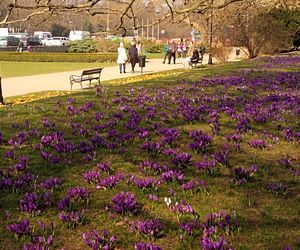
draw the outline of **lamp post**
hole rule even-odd
[[[107,17],[106,24],[106,30],[108,33],[110,29],[109,28],[109,17],[110,19],[109,12],[109,8],[110,8],[109,4],[109,0],[107,2],[107,14],[106,19]]]
[[[1,76],[0,78],[0,103],[3,105],[5,105],[3,98],[2,89],[1,80]]]
[[[154,24],[153,26],[154,21],[152,17],[152,35],[151,40],[154,40]]]
[[[210,19],[210,33],[209,42],[210,48],[208,60],[208,64],[213,64],[212,61],[212,56],[211,52],[213,40],[213,10],[212,8],[213,0],[211,0],[211,4]]]

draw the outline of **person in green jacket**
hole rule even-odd
[[[169,48],[169,42],[166,42],[163,46],[164,59],[163,63],[165,63],[167,56],[168,58]]]

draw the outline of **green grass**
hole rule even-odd
[[[46,74],[60,72],[87,69],[102,67],[106,67],[111,66],[116,64],[112,63],[77,63],[63,62],[65,63],[57,62],[18,62],[0,61],[0,76],[3,78],[22,76],[36,75],[41,74]]]
[[[299,249],[298,241],[300,228],[299,209],[299,177],[292,177],[288,169],[278,164],[277,160],[288,154],[291,158],[299,161],[299,144],[284,141],[276,126],[278,121],[269,121],[263,125],[252,122],[252,130],[244,134],[240,152],[232,152],[231,166],[250,166],[254,163],[259,163],[259,171],[250,182],[242,186],[233,186],[229,184],[230,170],[224,166],[220,167],[220,175],[211,176],[193,168],[183,169],[186,179],[197,178],[205,180],[209,188],[209,196],[201,192],[191,194],[182,192],[179,183],[170,183],[160,186],[158,190],[142,191],[122,181],[115,189],[96,190],[94,185],[83,182],[82,173],[95,169],[98,162],[110,162],[115,171],[140,176],[145,176],[139,171],[138,163],[145,160],[156,161],[171,165],[167,157],[160,154],[149,154],[139,148],[143,140],[137,137],[133,141],[122,144],[125,151],[121,153],[105,148],[94,148],[98,155],[90,162],[84,160],[85,154],[76,151],[70,155],[63,155],[72,163],[51,164],[40,157],[39,152],[35,147],[39,142],[42,135],[53,133],[51,129],[43,127],[42,119],[47,118],[56,124],[54,130],[63,131],[66,139],[76,143],[83,141],[89,142],[94,133],[93,124],[102,125],[107,123],[113,115],[117,124],[111,126],[122,133],[129,118],[130,111],[119,111],[124,107],[136,109],[139,115],[143,115],[148,111],[146,107],[162,103],[168,107],[157,105],[157,112],[169,114],[177,107],[168,92],[176,88],[176,97],[180,98],[181,93],[197,94],[190,84],[190,90],[183,90],[183,85],[178,84],[179,80],[196,81],[202,77],[229,74],[233,71],[254,66],[253,61],[247,61],[184,71],[178,76],[162,77],[124,85],[115,85],[107,83],[107,93],[96,95],[94,90],[77,92],[17,105],[9,105],[0,109],[0,130],[4,135],[5,141],[23,131],[29,131],[38,127],[40,133],[38,137],[32,136],[20,147],[14,147],[15,156],[30,155],[29,172],[39,175],[40,180],[53,176],[59,176],[63,182],[62,187],[53,193],[53,206],[44,209],[40,215],[31,217],[21,213],[18,209],[18,204],[24,193],[11,194],[10,190],[0,190],[0,213],[4,216],[6,210],[12,213],[11,218],[2,220],[0,231],[0,249],[20,249],[25,239],[17,239],[5,229],[6,224],[15,223],[20,219],[27,218],[36,226],[38,221],[55,221],[55,244],[52,249],[86,249],[80,234],[94,228],[100,231],[105,228],[112,234],[116,234],[118,238],[118,249],[133,249],[133,243],[140,241],[147,242],[151,240],[131,232],[123,217],[106,212],[106,206],[111,204],[111,197],[121,191],[135,192],[142,211],[138,216],[126,216],[127,221],[157,217],[161,218],[166,227],[165,236],[153,242],[164,249],[199,249],[199,238],[180,241],[177,218],[165,205],[162,197],[169,196],[169,188],[173,188],[179,197],[188,201],[200,215],[200,221],[204,220],[207,213],[222,209],[232,215],[236,213],[241,225],[239,231],[223,235],[227,241],[236,249],[282,250],[285,245],[291,244],[294,249]],[[78,226],[74,229],[68,229],[58,218],[57,201],[65,196],[68,189],[73,186],[86,186],[91,192],[90,203],[87,207],[83,204],[76,204],[81,208],[87,208],[87,224]],[[191,141],[187,134],[189,130],[200,129],[211,134],[210,125],[205,121],[198,121],[191,123],[185,123],[180,115],[175,119],[162,119],[155,115],[150,120],[142,119],[138,127],[149,127],[153,124],[176,128],[181,132],[180,139],[176,141],[176,147],[192,154],[195,162],[204,156],[192,152],[187,145]],[[222,113],[220,120],[222,130],[220,135],[215,137],[206,154],[210,157],[218,146],[227,142],[225,135],[235,132],[235,122],[229,115]],[[250,148],[247,142],[263,130],[278,135],[281,141],[273,144],[272,148],[262,150]],[[213,97],[216,92],[228,98],[239,97],[252,98],[251,94],[232,88],[226,88],[222,86],[206,86],[198,93]],[[285,182],[288,186],[288,194],[275,196],[264,189],[265,184],[270,182]],[[17,162],[3,157],[12,147],[6,142],[0,145],[0,169],[5,171],[7,166],[12,166]],[[93,102],[94,106],[87,112],[82,111],[73,115],[67,115],[70,106],[78,108],[89,102]],[[89,131],[90,135],[81,135],[78,131],[72,132],[70,121],[75,124],[80,124]],[[148,193],[156,193],[161,197],[159,202],[149,202]],[[104,114],[103,118],[98,123],[94,117],[96,111]],[[296,119],[287,115],[285,123],[294,125]],[[158,141],[159,135],[151,128],[152,141]],[[107,135],[110,128],[99,129],[99,136]],[[256,95],[258,97],[266,94],[266,90],[258,89]],[[4,100],[9,103],[15,103],[19,97]],[[24,128],[24,120],[28,120],[30,124],[28,128]],[[158,90],[160,93],[159,98],[151,99]],[[67,104],[69,98],[75,99],[74,104]],[[120,113],[124,116],[120,121],[117,117]],[[137,96],[143,96],[142,101]],[[213,104],[217,105],[216,101],[212,100]],[[122,100],[120,96],[127,97]],[[30,187],[27,191],[34,190]],[[26,96],[22,99],[26,101]]]
[[[23,76],[54,73],[59,72],[72,71],[76,70],[89,69],[99,67],[104,67],[115,66],[117,63],[84,63],[62,62],[20,62],[0,61],[0,76],[3,78]],[[147,58],[154,59],[163,58],[162,54],[158,53],[148,53]]]

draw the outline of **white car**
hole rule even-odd
[[[67,37],[54,37],[50,39],[47,39],[43,41],[44,45],[49,46],[63,46],[67,44],[69,40]]]

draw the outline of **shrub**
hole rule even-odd
[[[96,47],[98,52],[117,52],[117,48],[119,47],[119,42],[115,41],[108,40],[104,39],[97,39],[96,42]]]
[[[80,40],[71,42],[68,44],[69,48],[68,47],[68,52],[72,52],[87,53],[97,52],[96,43],[96,41],[92,39],[86,39],[84,40]]]
[[[161,44],[157,44],[153,41],[149,40],[143,40],[142,42],[144,49],[147,53],[160,53],[164,52],[162,50],[163,46]]]
[[[211,53],[213,56],[214,57],[220,62],[226,62],[228,60],[231,49],[226,47],[215,47],[211,48]]]

